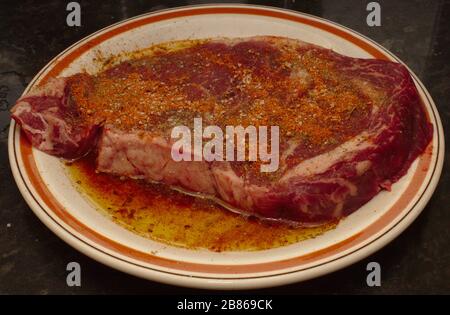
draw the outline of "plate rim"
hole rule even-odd
[[[85,248],[74,235],[61,226],[56,222],[52,223],[44,214],[45,210],[37,210],[31,193],[25,190],[26,181],[21,177],[19,165],[13,163],[12,155],[15,150],[14,141],[17,135],[17,130],[15,122],[11,121],[8,143],[10,162],[14,177],[21,192],[29,206],[42,222],[59,237],[81,252],[102,263],[119,270],[141,277],[167,283],[192,287],[223,289],[237,289],[264,287],[284,284],[301,281],[325,274],[347,266],[352,263],[363,259],[387,244],[406,229],[422,211],[431,197],[437,185],[443,167],[444,143],[442,125],[437,109],[428,91],[414,73],[408,69],[416,84],[418,84],[427,98],[435,119],[437,133],[438,145],[436,161],[434,168],[434,174],[430,177],[428,185],[424,189],[421,196],[411,208],[397,223],[382,234],[361,248],[357,248],[345,255],[312,267],[310,271],[305,273],[305,269],[263,276],[262,281],[260,276],[256,278],[232,278],[204,277],[174,274],[168,277],[166,271],[160,270],[149,271],[149,269],[135,265],[135,268],[141,268],[145,270],[131,270],[129,266],[123,266],[119,263],[108,259],[120,259],[116,257],[102,257],[101,249],[84,244],[90,248]],[[47,68],[73,48],[107,30],[143,17],[156,15],[170,11],[179,11],[202,8],[240,8],[244,7],[264,10],[284,12],[292,15],[305,16],[311,19],[331,24],[335,27],[343,29],[364,39],[380,50],[389,55],[398,62],[404,64],[399,58],[383,47],[369,38],[351,29],[329,20],[300,12],[279,8],[255,5],[236,4],[226,5],[209,4],[211,5],[200,5],[186,6],[145,13],[113,24],[97,31],[87,36],[70,46],[54,58],[35,76],[26,89],[24,93],[45,73]],[[126,264],[130,264],[130,261],[122,261]],[[193,281],[195,278],[201,281]],[[211,280],[217,280],[213,284]]]

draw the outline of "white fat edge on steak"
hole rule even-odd
[[[204,161],[188,162],[176,162],[171,159],[171,140],[141,132],[124,132],[111,127],[105,126],[99,145],[97,171],[116,174],[136,179],[141,179],[151,182],[163,182],[175,189],[180,190],[180,183],[176,183],[174,179],[191,188],[181,188],[184,192],[189,191],[196,195],[200,194],[207,198],[212,198],[216,200],[218,196],[222,198],[224,202],[232,203],[238,201],[242,209],[251,209],[255,203],[253,196],[263,195],[269,191],[269,186],[250,184],[236,174],[231,167],[230,162],[208,162]],[[195,180],[188,179],[195,176]],[[199,184],[199,177],[203,178]],[[191,186],[196,183],[196,187]],[[149,153],[151,147],[151,155]]]
[[[171,157],[172,144],[174,140],[143,131],[137,132],[127,132],[121,131],[112,127],[106,126],[102,134],[99,144],[99,148],[97,162],[97,167],[98,171],[116,174],[136,179],[142,179],[157,182],[164,182],[169,185],[176,184],[183,184],[193,190],[197,190],[204,193],[215,194],[215,185],[210,168],[210,164],[204,161],[184,161],[176,162]],[[206,175],[200,177],[199,174]]]
[[[218,193],[228,203],[239,202],[242,208],[247,209],[251,209],[256,203],[255,199],[268,193],[271,189],[271,185],[265,184],[258,185],[250,183],[245,177],[239,176],[233,170],[230,162],[220,162],[220,166],[214,164],[212,168],[212,173],[217,184],[216,187]]]

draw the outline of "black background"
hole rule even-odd
[[[16,186],[9,167],[7,148],[7,137],[10,117],[7,109],[12,106],[32,77],[57,54],[78,40],[103,27],[136,15],[164,8],[184,5],[207,3],[212,1],[154,1],[134,0],[100,1],[78,1],[81,6],[81,27],[67,27],[66,22],[66,5],[69,1],[41,1],[1,0],[0,5],[0,294],[116,294],[199,294],[207,291],[176,287],[138,279],[106,267],[77,252],[58,238],[39,221],[26,204]],[[450,174],[447,170],[449,153],[447,148],[444,170],[438,187],[427,207],[417,219],[405,232],[384,248],[368,258],[345,269],[320,278],[301,283],[281,287],[245,292],[264,294],[302,294],[319,293],[376,294],[421,293],[429,294],[450,293],[450,200],[448,192],[450,185]],[[402,59],[419,77],[428,89],[437,105],[447,136],[450,116],[450,63],[450,22],[450,1],[379,1],[382,12],[382,27],[369,27],[366,23],[366,6],[369,1],[343,1],[327,0],[319,1],[297,0],[293,1],[231,1],[238,3],[254,3],[287,8],[316,15],[340,23],[374,39]],[[367,287],[366,282],[366,264],[371,261],[380,262],[382,270],[382,287]],[[82,270],[82,287],[68,287],[66,283],[66,265],[71,261],[80,262]]]

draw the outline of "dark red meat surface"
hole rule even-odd
[[[77,159],[94,149],[97,153],[97,170],[117,175],[160,182],[209,196],[233,210],[245,214],[303,225],[316,225],[338,219],[358,209],[383,189],[387,189],[407,172],[411,164],[426,148],[432,137],[432,126],[428,121],[423,105],[408,70],[401,64],[380,60],[349,58],[329,50],[295,40],[272,37],[258,37],[247,39],[223,39],[207,42],[189,50],[123,63],[110,69],[97,77],[83,74],[75,78],[58,78],[18,100],[12,111],[12,117],[19,123],[34,147],[50,154],[67,159]],[[265,117],[282,129],[280,141],[280,170],[273,174],[260,174],[246,162],[173,161],[170,154],[173,141],[167,135],[174,123],[190,125],[194,117],[202,117],[206,124],[224,125],[261,109]],[[297,126],[286,123],[280,115],[269,116],[270,105],[255,108],[252,102],[262,100],[293,111],[288,120],[296,120],[295,104],[311,99],[326,112],[334,110],[335,104],[315,94],[318,90],[314,65],[308,68],[302,65],[312,56],[325,65],[328,72],[320,72],[326,89],[343,89],[348,85],[363,105],[340,117],[331,141],[320,139],[320,134],[305,135],[307,131],[296,132]],[[95,92],[102,83],[101,77],[119,82],[132,74],[136,76],[141,92],[149,96],[130,108],[119,106],[115,98],[116,113],[108,107],[109,114],[92,114],[74,89],[83,85],[83,95],[97,95],[86,99],[92,101],[101,94]],[[181,99],[179,107],[160,106],[157,112],[154,102],[157,93],[163,93],[173,102]],[[287,51],[296,53],[299,58],[291,63],[282,60]],[[130,116],[142,113],[143,117],[130,122]],[[334,130],[327,121],[322,127],[328,131]],[[102,99],[117,97],[112,91]],[[254,85],[245,85],[250,76]]]

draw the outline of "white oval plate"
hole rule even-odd
[[[119,270],[147,279],[184,286],[219,289],[237,289],[266,287],[306,280],[337,270],[362,259],[384,246],[403,231],[420,213],[430,198],[437,184],[442,169],[444,154],[444,138],[440,119],[431,97],[417,77],[411,72],[434,128],[434,137],[426,153],[415,161],[405,176],[393,186],[391,192],[383,191],[360,209],[341,222],[336,228],[316,238],[279,248],[254,252],[212,252],[205,250],[189,250],[168,246],[136,235],[114,223],[94,209],[91,203],[75,189],[58,159],[33,149],[21,135],[19,127],[12,121],[9,136],[9,154],[12,171],[21,193],[35,214],[59,237],[78,250],[98,261]],[[285,10],[257,6],[215,5],[186,7],[145,14],[113,25],[97,32],[74,44],[51,61],[37,74],[25,91],[53,76],[67,76],[83,70],[93,73],[97,70],[94,58],[99,55],[107,56],[142,48],[165,41],[211,37],[240,37],[260,35],[276,35],[299,39],[332,49],[348,56],[368,58],[380,58],[401,62],[385,49],[364,36],[337,24],[313,16]]]

